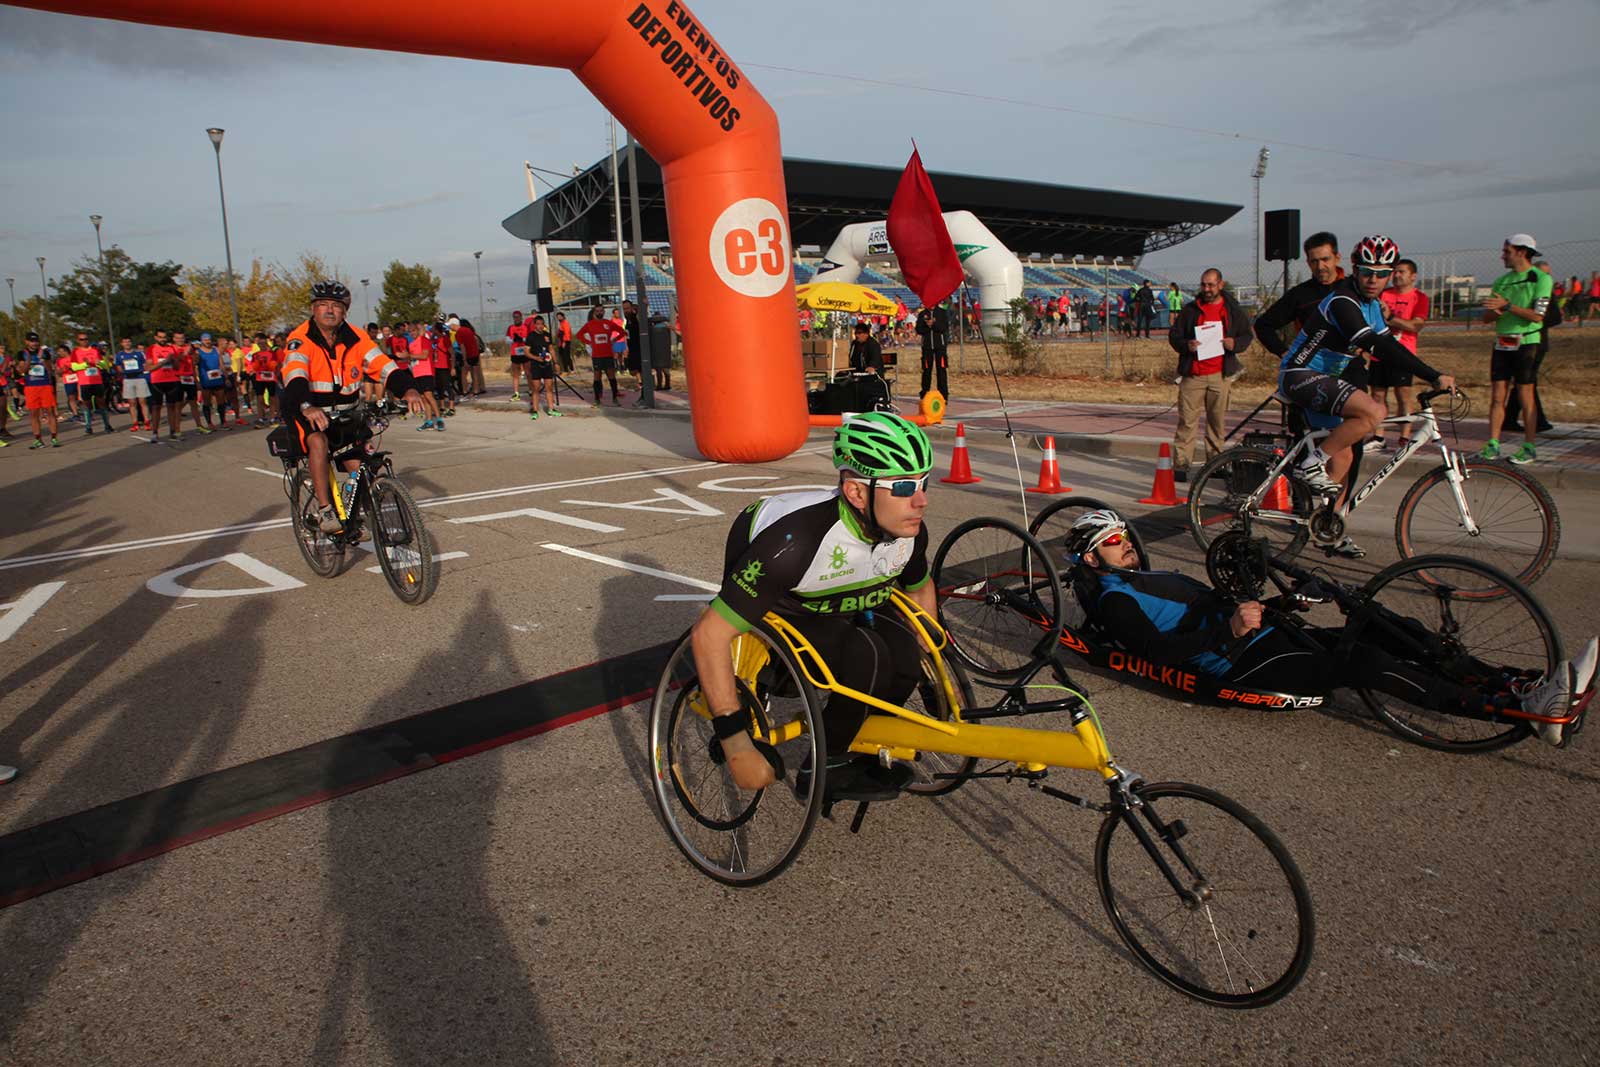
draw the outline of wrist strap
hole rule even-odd
[[[750,721],[749,715],[742,709],[731,713],[712,716],[712,723],[713,729],[717,738],[723,740],[742,733],[748,733]]]

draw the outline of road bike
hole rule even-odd
[[[1412,456],[1435,445],[1442,463],[1413,482],[1396,509],[1394,537],[1401,558],[1437,553],[1467,556],[1505,569],[1523,583],[1532,584],[1548,569],[1560,546],[1560,518],[1550,494],[1536,478],[1503,462],[1485,460],[1447,448],[1431,403],[1449,390],[1431,390],[1419,394],[1417,413],[1385,419],[1383,425],[1402,433],[1403,444],[1366,483],[1339,497],[1318,494],[1300,478],[1295,463],[1329,431],[1300,429],[1304,417],[1292,412],[1293,434],[1245,434],[1245,444],[1214,455],[1191,481],[1188,517],[1193,537],[1203,550],[1224,531],[1240,529],[1269,540],[1276,555],[1293,557],[1312,540],[1328,554],[1345,536],[1349,515]],[[1358,450],[1347,481],[1357,486],[1361,456]],[[1478,591],[1493,596],[1497,587]]]
[[[910,793],[936,797],[977,779],[1012,782],[1102,816],[1093,854],[1099,896],[1116,932],[1142,966],[1181,993],[1217,1007],[1254,1008],[1277,1001],[1298,985],[1311,960],[1316,927],[1309,887],[1288,851],[1265,823],[1237,802],[1206,787],[1179,782],[1150,782],[1114,762],[1095,711],[1060,665],[1051,640],[1008,678],[968,674],[947,655],[946,627],[898,592],[879,610],[895,612],[922,640],[922,685],[903,707],[845,687],[794,623],[775,612],[734,640],[731,649],[742,706],[754,737],[776,748],[782,765],[778,782],[759,791],[740,790],[723,765],[687,633],[669,655],[652,698],[648,726],[654,798],[672,841],[698,870],[724,884],[753,887],[780,874],[796,860],[820,816],[829,814],[823,701],[829,694],[860,701],[872,708],[848,750],[912,768]],[[1033,611],[1061,598],[1058,575],[1036,541],[1018,527],[1010,527],[1025,573],[999,582],[1034,591]],[[1052,769],[1092,772],[1107,789],[1103,802],[1059,789],[1048,781]],[[1066,714],[1065,729],[1029,729],[987,721],[1047,713]],[[934,576],[953,592],[965,575]],[[859,831],[869,805],[857,808],[850,829]],[[975,686],[995,695],[988,705],[974,701]],[[1043,687],[1057,694],[1040,702],[1030,691]]]
[[[300,445],[294,424],[279,427],[268,435],[269,452],[281,461],[296,543],[307,564],[320,578],[339,574],[351,549],[368,547],[364,539],[370,530],[371,548],[392,591],[404,604],[419,605],[434,595],[439,579],[439,566],[420,511],[412,495],[395,474],[389,452],[376,449],[374,442],[388,428],[387,416],[379,406],[361,400],[348,409],[331,415],[327,432],[330,441],[329,480],[333,507],[344,526],[339,533],[323,533],[307,457]],[[336,473],[351,459],[361,464],[341,485]]]

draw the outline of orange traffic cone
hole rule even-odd
[[[1163,442],[1160,446],[1151,496],[1140,499],[1139,503],[1172,506],[1187,503],[1189,498],[1178,498],[1176,495],[1170,442]]]
[[[1059,494],[1071,492],[1071,487],[1061,485],[1054,438],[1046,435],[1043,459],[1041,465],[1038,486],[1027,488],[1027,492],[1047,494]]]
[[[964,424],[958,422],[951,470],[949,476],[940,479],[941,483],[956,484],[972,484],[983,480],[972,473],[964,431]]]
[[[1262,510],[1284,513],[1292,513],[1293,509],[1287,479],[1281,474],[1264,496],[1260,506]]]

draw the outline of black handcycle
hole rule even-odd
[[[269,452],[281,461],[296,543],[309,567],[320,577],[330,577],[342,571],[349,549],[361,547],[369,530],[380,569],[393,592],[402,602],[417,606],[430,598],[438,586],[439,566],[418,505],[394,471],[389,452],[376,449],[375,441],[388,428],[388,416],[382,407],[362,400],[343,410],[329,413],[329,479],[332,503],[344,526],[340,532],[323,533],[307,456],[300,445],[295,425],[282,425],[268,435]],[[337,477],[338,471],[351,459],[361,464],[342,485]]]

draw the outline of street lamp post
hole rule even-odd
[[[486,320],[484,297],[484,288],[481,267],[481,257],[484,253],[480,250],[473,253],[477,272],[477,280],[480,309],[480,323]]]
[[[1270,151],[1268,147],[1262,146],[1259,151],[1256,164],[1251,173],[1254,186],[1254,209],[1253,220],[1254,234],[1253,257],[1254,263],[1255,299],[1258,307],[1262,304],[1261,281],[1261,269],[1262,251],[1260,231],[1261,223],[1260,189],[1262,179],[1266,173]]]
[[[48,340],[47,321],[47,311],[48,295],[45,271],[46,257],[36,257],[41,279],[41,304],[39,322],[39,333]]]
[[[366,317],[365,321],[369,323],[373,321],[371,312],[369,282],[371,280],[367,278],[362,278],[359,283],[363,285],[364,302]]]
[[[103,218],[100,214],[92,214],[90,218],[96,233],[98,262],[101,276],[104,305],[107,325],[107,353],[116,351],[116,340],[109,299],[109,279],[106,271],[101,233]]]
[[[230,304],[232,314],[234,338],[236,343],[242,343],[235,277],[231,257],[231,241],[229,235],[222,170],[220,160],[220,152],[225,131],[221,128],[207,128],[207,133],[215,149],[223,229],[224,233],[226,265],[228,273]]]

